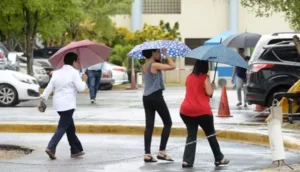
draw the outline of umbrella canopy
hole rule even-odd
[[[191,49],[185,45],[185,44],[178,41],[164,40],[158,40],[154,41],[151,41],[145,42],[142,44],[135,46],[127,55],[134,58],[141,59],[145,57],[142,55],[142,51],[144,50],[151,49],[167,49],[167,52],[170,57],[182,57],[189,51],[191,51]],[[163,57],[163,54],[162,55]]]
[[[225,64],[245,68],[247,69],[248,67],[248,63],[236,52],[231,49],[226,47],[222,45],[209,45],[207,46],[202,46],[198,47],[187,53],[185,57],[193,58],[195,59],[209,61]]]
[[[111,51],[111,48],[104,45],[101,45],[95,42],[87,40],[81,40],[83,41],[72,42],[67,45],[56,52],[55,54],[50,57],[49,61],[53,67],[57,69],[61,68],[64,64],[64,57],[66,53],[72,52],[76,53],[78,55],[79,61],[81,68],[87,68],[92,65],[106,61]]]
[[[206,41],[205,40],[204,45],[217,45],[221,44],[221,41],[223,41],[229,37],[233,35],[234,35],[234,33],[229,31],[225,31],[227,32],[223,32]]]
[[[249,33],[245,32],[245,33],[236,34],[226,39],[222,42],[222,45],[229,47],[240,48],[248,48],[255,47],[255,46],[259,40],[261,36],[260,34],[253,33]]]

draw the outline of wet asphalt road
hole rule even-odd
[[[6,134],[0,133],[1,143],[22,145],[34,149],[33,153],[15,160],[7,161],[14,164],[5,163],[2,161],[0,162],[1,172],[145,172],[149,171],[162,172],[200,171],[211,172],[221,171],[224,172],[249,172],[268,167],[271,163],[271,155],[268,147],[264,147],[232,142],[220,141],[220,146],[224,155],[232,161],[228,167],[215,167],[213,163],[214,159],[207,140],[199,140],[197,144],[197,151],[195,165],[194,169],[182,169],[181,166],[183,152],[184,150],[185,138],[170,137],[168,144],[169,149],[179,146],[182,146],[177,149],[172,150],[167,152],[176,160],[172,163],[161,162],[154,164],[145,164],[143,161],[143,136],[107,135],[96,135],[80,134],[79,137],[85,150],[86,154],[83,158],[70,158],[69,148],[66,137],[64,137],[58,147],[57,152],[57,160],[49,160],[47,155],[44,153],[45,147],[52,135],[50,134]],[[287,163],[296,163],[300,154],[286,152]],[[155,155],[159,147],[159,137],[154,137],[152,143],[152,153]]]

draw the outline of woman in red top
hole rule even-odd
[[[209,76],[207,75],[208,71],[208,61],[197,60],[194,66],[193,72],[187,77],[186,82],[186,95],[184,100],[180,108],[180,114],[183,121],[186,125],[188,134],[187,138],[186,143],[194,142],[192,144],[186,145],[184,153],[182,168],[189,168],[193,167],[195,157],[197,136],[198,128],[198,124],[203,130],[207,137],[208,136],[215,134],[214,124],[213,120],[213,116],[209,101],[214,89],[215,89],[215,84],[210,82]],[[217,140],[215,135],[208,138],[209,143],[214,155],[215,159],[215,164],[216,166],[228,164],[229,160],[225,159],[221,151]]]

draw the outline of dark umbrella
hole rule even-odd
[[[245,32],[245,33],[236,34],[232,36],[231,36],[223,41],[222,44],[223,45],[227,47],[242,48],[248,48],[255,47],[255,46],[259,40],[261,36],[260,34],[252,33]]]

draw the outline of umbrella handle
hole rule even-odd
[[[218,63],[216,63],[215,71],[213,79],[212,83],[213,82],[215,82],[216,73],[218,65]]]

